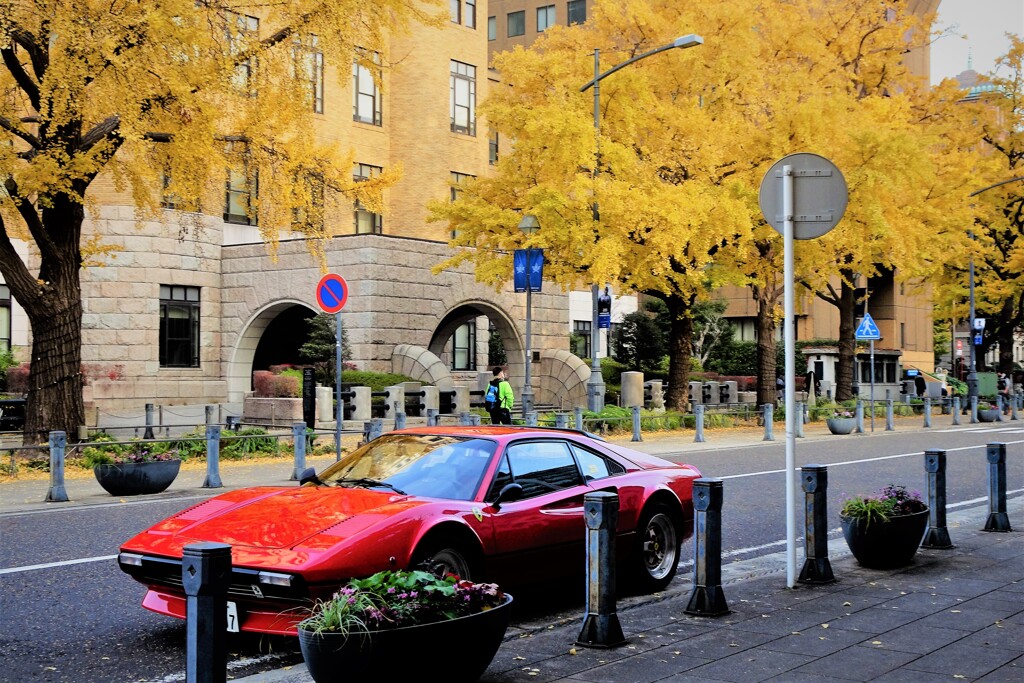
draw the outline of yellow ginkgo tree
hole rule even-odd
[[[313,117],[311,72],[319,55],[345,79],[353,59],[368,59],[384,49],[388,36],[411,21],[441,26],[440,0],[292,0],[276,3],[176,0],[141,2],[7,0],[0,5],[3,67],[0,71],[0,168],[4,191],[0,195],[0,272],[30,320],[32,343],[25,437],[29,442],[45,441],[47,429],[72,432],[84,423],[81,366],[82,309],[80,271],[105,249],[101,242],[83,242],[83,225],[94,199],[89,190],[101,175],[131,194],[141,214],[156,211],[163,199],[188,212],[201,211],[211,187],[223,187],[226,168],[249,188],[259,172],[260,196],[244,211],[259,214],[259,227],[271,242],[282,229],[305,232],[315,253],[324,234],[323,210],[332,196],[358,200],[372,210],[380,206],[380,189],[395,179],[386,175],[355,185],[347,152],[323,143]],[[28,242],[30,258],[22,259],[13,240]]]

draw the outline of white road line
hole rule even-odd
[[[20,573],[37,570],[87,563],[106,561],[116,559],[117,555],[102,556],[50,563],[33,565],[3,569],[0,569],[0,575]]]

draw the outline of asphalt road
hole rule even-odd
[[[0,514],[0,681],[54,683],[169,682],[185,680],[185,623],[153,614],[139,607],[145,589],[118,570],[113,558],[121,541],[195,500],[160,499],[108,505],[44,509]],[[813,463],[829,465],[829,518],[837,523],[831,534],[838,535],[838,510],[845,494],[872,492],[890,483],[906,483],[910,488],[925,489],[924,449],[946,449],[948,510],[970,505],[987,505],[987,467],[984,445],[996,441],[1008,443],[1008,476],[1010,496],[1024,495],[1024,426],[1007,423],[1003,431],[960,429],[887,433],[798,441],[796,466]],[[769,555],[786,548],[784,467],[785,453],[784,433],[776,429],[776,442],[754,442],[738,448],[692,448],[670,438],[644,444],[644,450],[697,465],[705,476],[724,478],[723,533],[723,564]],[[302,662],[293,639],[229,634],[229,676],[242,676]],[[516,619],[534,621],[583,612],[583,586],[557,586],[548,591],[518,596]],[[677,582],[691,582],[692,545],[687,545]],[[803,514],[797,518],[798,543],[802,543]]]

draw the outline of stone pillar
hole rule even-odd
[[[644,399],[643,386],[643,373],[635,371],[622,372],[621,379],[621,391],[622,407],[643,406]]]

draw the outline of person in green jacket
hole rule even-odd
[[[490,384],[497,384],[498,388],[498,401],[497,406],[491,413],[491,420],[493,424],[503,424],[512,425],[511,410],[514,404],[514,393],[502,367],[494,367],[492,371],[494,377]]]

